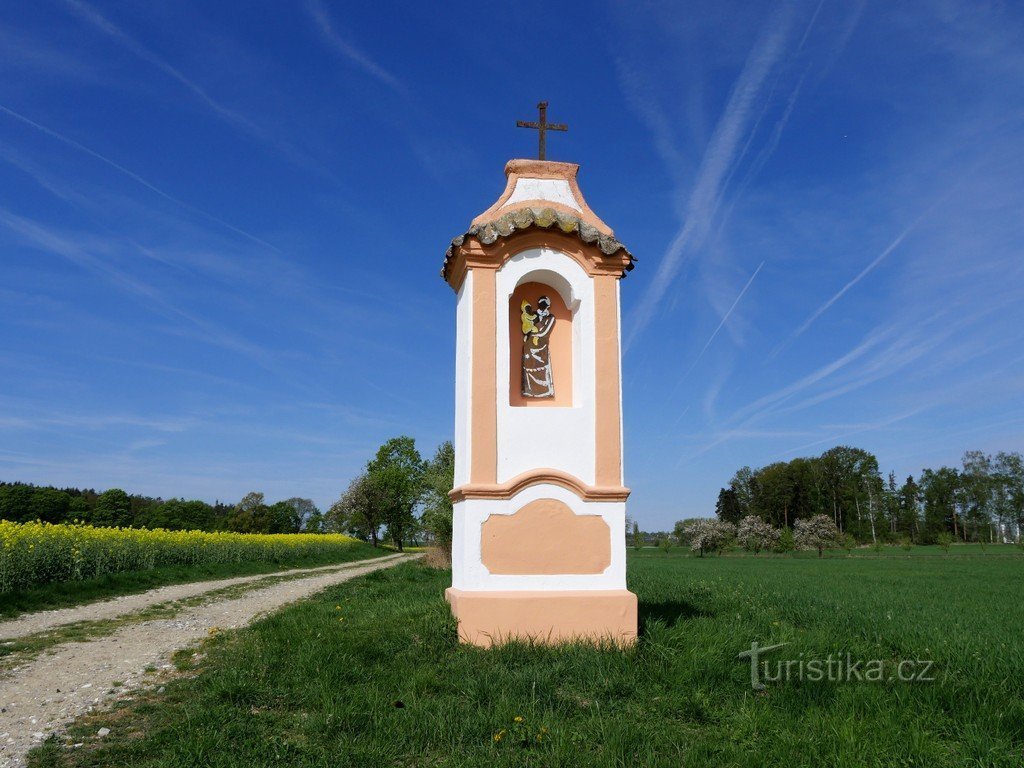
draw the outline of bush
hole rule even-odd
[[[788,527],[784,527],[780,532],[778,541],[775,546],[775,551],[782,553],[794,552],[795,546],[792,530]]]
[[[673,545],[671,538],[667,535],[660,537],[658,542],[658,546],[663,552],[668,553],[671,549]]]
[[[943,531],[936,536],[936,542],[943,550],[947,555],[949,551],[954,539],[952,535],[949,532]]]

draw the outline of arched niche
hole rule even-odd
[[[508,308],[509,358],[509,404],[514,407],[572,407],[574,399],[574,318],[579,302],[573,298],[571,284],[562,276],[550,270],[535,270],[522,276],[509,298]],[[541,297],[547,297],[550,303],[549,311],[555,320],[546,343],[554,392],[552,396],[523,396],[523,357],[534,345],[530,336],[523,329],[523,303],[526,302],[535,315]]]

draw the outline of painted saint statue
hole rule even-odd
[[[549,346],[550,336],[555,320],[550,311],[550,298],[542,295],[537,301],[537,308],[535,312],[527,300],[522,302],[521,309],[521,317],[523,341],[521,392],[524,397],[541,398],[554,397],[554,391]]]

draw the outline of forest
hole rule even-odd
[[[1024,460],[1019,452],[999,452],[994,456],[975,450],[965,452],[960,466],[925,469],[915,478],[912,474],[900,482],[892,471],[883,478],[877,458],[867,450],[839,445],[817,456],[770,464],[756,470],[744,465],[719,493],[715,511],[719,519],[734,524],[751,514],[778,528],[791,528],[795,521],[825,514],[833,519],[840,532],[862,542],[905,541],[922,544],[935,543],[944,532],[961,541],[988,542],[1019,541],[1024,523]]]
[[[286,533],[304,531],[319,531],[322,517],[311,500],[297,497],[267,505],[261,492],[251,492],[236,504],[172,498],[167,500],[129,493],[117,487],[100,492],[91,489],[59,488],[16,482],[0,482],[0,519],[16,522],[40,521],[52,523],[66,523],[79,522],[102,527],[162,528],[171,530],[231,531],[245,533]]]

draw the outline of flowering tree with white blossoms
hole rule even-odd
[[[797,547],[803,549],[818,549],[819,558],[823,556],[824,549],[835,545],[838,540],[839,532],[833,519],[829,515],[820,514],[810,518],[796,520],[794,528],[794,542]]]
[[[689,545],[692,551],[697,552],[702,557],[705,551],[720,551],[736,533],[736,527],[730,523],[714,519],[694,519],[686,521],[683,530],[683,538]]]
[[[763,550],[771,549],[778,543],[780,536],[780,531],[776,529],[756,515],[748,515],[741,520],[738,526],[736,535],[737,543],[745,549],[756,554]]]

